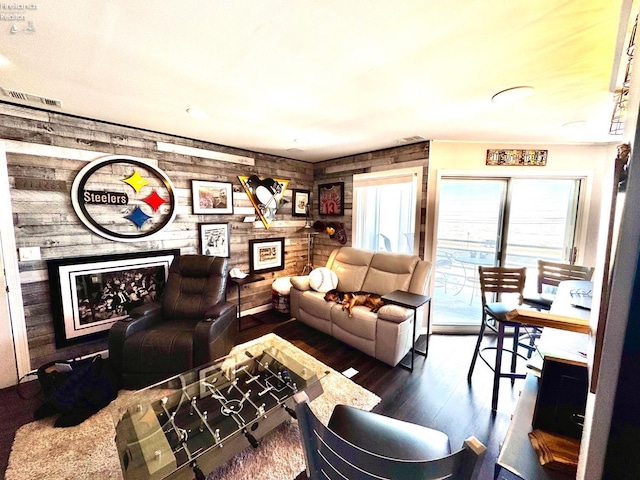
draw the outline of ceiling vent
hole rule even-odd
[[[396,140],[397,143],[401,144],[414,143],[426,140],[424,137],[417,135],[416,136],[406,137],[399,139]]]
[[[27,102],[34,104],[44,105],[49,107],[53,107],[62,108],[61,101],[26,93],[21,92],[0,87],[0,90],[4,96],[15,100],[19,100]]]

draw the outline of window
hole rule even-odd
[[[527,267],[527,290],[537,291],[537,259],[570,263],[575,255],[575,242],[581,178],[497,178],[443,177],[440,183],[432,312],[432,324],[438,326],[459,326],[478,325],[481,320],[481,300],[479,295],[478,266]]]
[[[413,254],[417,249],[418,239],[415,232],[419,232],[419,206],[421,202],[422,168],[410,168],[364,174],[356,174],[353,178],[353,231],[352,243],[354,247],[371,250]]]

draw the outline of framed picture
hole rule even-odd
[[[278,238],[253,240],[249,240],[250,273],[263,273],[280,270],[284,270],[284,237]]]
[[[310,191],[308,190],[292,189],[292,215],[294,216],[307,217],[307,207],[310,203]]]
[[[225,223],[199,224],[200,236],[201,254],[203,255],[221,257],[229,257],[229,224]]]
[[[180,254],[180,249],[149,252],[79,257],[49,260],[47,264],[49,277],[56,344],[58,348],[100,337],[106,337],[112,324],[118,320],[128,317],[131,310],[140,305],[151,302],[160,297],[164,289],[170,266],[174,258]]]
[[[224,182],[198,181],[192,180],[192,205],[194,214],[233,214],[233,199],[232,184]]]
[[[340,216],[344,215],[344,182],[338,182],[336,183],[321,184],[318,186],[319,190],[318,202],[320,215],[329,215]]]

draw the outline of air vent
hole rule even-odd
[[[423,137],[418,135],[414,136],[398,139],[395,141],[400,144],[413,143],[422,141],[427,140]]]
[[[4,96],[12,99],[19,100],[35,104],[45,105],[51,107],[63,108],[62,107],[61,101],[26,93],[21,92],[0,87],[0,90]]]

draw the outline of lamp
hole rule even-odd
[[[307,262],[303,268],[302,275],[306,275],[310,273],[314,268],[312,260],[313,254],[313,235],[317,235],[319,232],[313,230],[312,227],[310,211],[310,206],[308,202],[305,206],[305,210],[306,218],[305,224],[302,230],[306,232],[307,238]]]

